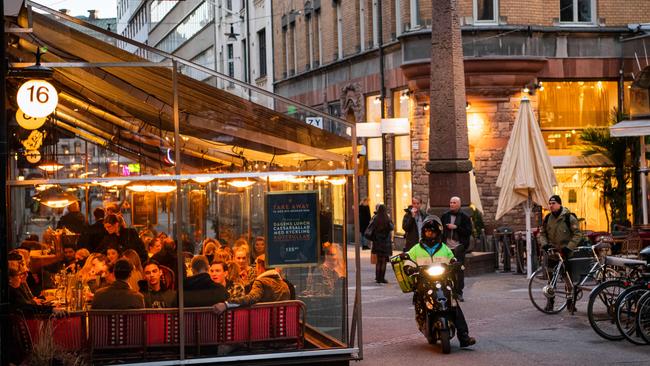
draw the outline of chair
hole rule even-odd
[[[167,266],[161,265],[159,267],[162,273],[161,280],[167,289],[176,290],[175,272]]]
[[[632,257],[636,258],[636,257],[641,249],[642,245],[642,240],[637,230],[633,230],[624,240],[622,244],[620,254],[626,257]]]

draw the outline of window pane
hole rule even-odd
[[[395,161],[411,161],[411,156],[410,135],[403,135],[401,136],[395,136]],[[402,170],[398,167],[397,169]]]
[[[477,20],[482,21],[489,21],[494,20],[494,4],[495,0],[476,0],[477,8]]]
[[[560,0],[560,21],[565,22],[572,22],[574,21],[573,16],[573,1],[575,0]]]
[[[408,118],[409,108],[409,104],[410,98],[406,95],[402,95],[408,90],[401,90],[393,93],[393,97],[394,113],[393,111],[394,118]]]
[[[371,212],[375,210],[376,204],[384,202],[384,198],[383,193],[384,192],[383,185],[383,172],[379,171],[368,171],[368,195]]]
[[[605,127],[609,125],[609,120],[612,109],[618,105],[617,81],[568,81],[566,82],[544,82],[544,90],[539,92],[540,125],[542,129],[555,128],[580,129],[588,127]]]
[[[381,122],[381,104],[378,99],[378,95],[366,97],[366,122]]]
[[[368,138],[366,146],[367,146],[367,155],[369,161],[376,161],[383,162],[382,143],[382,138]],[[381,165],[380,163],[377,169],[381,169]],[[371,166],[370,169],[374,169]]]
[[[591,1],[593,0],[578,0],[578,21],[581,22],[590,22],[592,21],[591,12]]]
[[[161,50],[170,53],[172,53],[180,47],[184,43],[204,28],[209,22],[213,20],[213,6],[207,2],[205,2],[198,7],[188,16],[155,47]]]
[[[394,222],[400,222],[404,212],[403,209],[407,208],[411,203],[412,196],[411,175],[411,171],[399,171],[395,173],[395,198],[396,202],[395,207],[396,213]],[[397,234],[404,234],[401,225],[397,224],[395,226],[395,230]]]

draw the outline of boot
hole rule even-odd
[[[476,344],[476,340],[474,337],[470,337],[469,334],[459,334],[458,337],[461,349],[462,348],[463,348],[471,346],[475,344]]]

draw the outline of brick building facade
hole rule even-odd
[[[626,109],[627,84],[639,70],[632,54],[623,50],[622,40],[634,36],[631,24],[650,22],[650,2],[642,0],[457,0],[462,34],[470,152],[488,230],[506,223],[517,228],[523,227],[523,211],[513,211],[497,223],[494,219],[499,190],[495,185],[504,152],[524,88],[528,89],[559,178],[558,192],[567,198],[567,205],[585,219],[586,228],[605,229],[598,193],[576,185],[593,170],[610,165],[603,159],[585,159],[574,152],[580,130],[587,127],[604,127],[606,116],[613,107]],[[369,171],[361,180],[361,196],[369,195],[382,182],[380,199],[389,205],[397,222],[401,221],[404,192],[430,202],[429,174],[426,170],[429,141],[446,137],[430,135],[429,128],[429,89],[431,66],[431,23],[436,20],[431,10],[431,0],[365,0],[351,1],[286,0],[273,2],[273,18],[275,92],[360,123],[370,121],[376,113],[375,97],[384,96],[384,117],[407,117],[410,124],[408,143],[393,136],[384,136],[381,167],[368,156],[367,167]],[[402,170],[410,172],[410,187],[406,189],[397,172]],[[408,165],[402,161],[405,143],[410,156]],[[381,173],[389,167],[385,179],[375,177],[373,171]],[[363,139],[370,155],[375,144]],[[383,71],[378,60],[381,52],[383,56]],[[566,95],[578,98],[572,103]]]

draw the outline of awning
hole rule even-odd
[[[202,168],[209,166],[243,166],[252,162],[272,163],[294,169],[308,159],[311,168],[334,163],[346,164],[351,152],[351,139],[334,119],[323,115],[331,129],[326,130],[311,126],[297,118],[298,103],[290,104],[265,96],[271,100],[263,105],[254,102],[255,98],[243,98],[228,91],[183,75],[178,75],[180,125],[183,169]],[[59,107],[54,115],[58,127],[85,139],[114,150],[119,144],[121,154],[139,156],[143,159],[159,160],[161,149],[173,147],[173,112],[172,69],[161,64],[161,67],[113,67],[107,66],[91,68],[54,67],[53,82],[60,93]],[[26,16],[18,17],[18,26],[32,29],[32,33],[18,33],[19,41],[7,49],[12,62],[33,62],[37,47],[47,47],[47,53],[42,57],[41,62],[72,63],[147,63],[147,60],[79,31],[63,20],[32,12],[30,24]]]
[[[578,168],[601,167],[613,167],[613,163],[605,156],[601,154],[594,154],[589,156],[575,155],[549,156],[554,169],[563,168]]]
[[[645,136],[650,135],[650,120],[645,119],[643,120],[635,120],[623,121],[609,127],[610,129],[610,135],[614,137],[622,137],[641,136]]]

